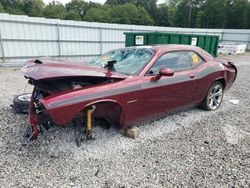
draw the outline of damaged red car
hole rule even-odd
[[[29,119],[32,130],[31,138],[36,139],[42,127],[47,129],[53,126],[62,126],[66,124],[80,125],[86,132],[86,137],[91,138],[92,123],[97,119],[102,119],[114,126],[121,129],[133,126],[141,122],[150,121],[166,116],[167,114],[188,108],[198,106],[206,110],[216,110],[221,105],[224,92],[231,87],[235,80],[237,73],[237,69],[233,63],[217,59],[212,56],[202,49],[198,47],[186,45],[164,45],[162,46],[145,46],[124,48],[113,50],[89,62],[81,63],[43,58],[29,61],[22,69],[26,77],[34,87],[29,109]]]

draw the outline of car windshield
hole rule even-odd
[[[114,63],[112,71],[128,75],[134,75],[138,74],[149,61],[150,61],[154,54],[154,50],[147,48],[123,48],[121,49],[113,50],[104,54],[98,58],[94,59],[89,62],[89,64],[99,66],[105,67],[108,63],[108,62],[112,61],[116,63]]]

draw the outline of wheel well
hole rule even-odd
[[[122,126],[123,122],[123,113],[122,108],[118,103],[110,101],[101,101],[103,102],[92,103],[92,104],[85,107],[85,109],[90,106],[94,105],[96,108],[92,114],[93,118],[102,118],[106,120],[111,126],[114,126],[118,128]]]
[[[221,78],[217,80],[212,83],[206,91],[205,95],[206,93],[206,95],[202,96],[204,97],[202,101],[204,101],[206,98],[206,96],[209,90],[214,83],[216,82],[220,82],[222,85],[224,90],[226,86],[226,83],[224,78],[223,78]]]
[[[216,81],[220,82],[223,86],[224,89],[226,87],[226,83],[224,78],[221,78],[217,80]]]

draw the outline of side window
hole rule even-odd
[[[195,67],[196,67],[203,63],[204,61],[198,54],[192,51],[191,51],[189,52],[188,53],[188,54],[192,63],[192,66]]]
[[[163,55],[158,59],[150,69],[148,72],[148,75],[151,75],[158,74],[160,69],[163,68],[169,68],[175,70],[173,71],[178,71],[187,70],[192,68],[189,56],[188,56],[187,52],[183,51],[177,51],[175,52],[170,52]]]

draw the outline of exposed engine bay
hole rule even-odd
[[[35,86],[39,91],[40,89],[40,94],[44,97],[48,96],[55,93],[64,91],[68,90],[77,89],[82,89],[82,88],[94,85],[105,83],[111,83],[115,81],[115,79],[114,78],[100,77],[71,77],[67,78],[62,78],[43,80],[35,80],[31,78],[30,77],[28,83]]]

